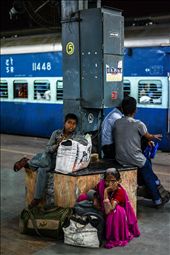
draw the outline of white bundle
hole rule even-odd
[[[71,139],[64,141],[62,141],[58,148],[58,150],[56,160],[56,164],[55,171],[64,173],[66,174],[75,171],[85,168],[89,165],[90,161],[92,146],[91,137],[88,133],[84,138],[85,138],[86,144]]]
[[[99,248],[99,241],[98,236],[97,229],[94,227],[89,223],[87,225],[83,225],[79,223],[74,221],[71,218],[70,223],[70,225],[69,226],[65,228],[63,226],[64,236],[64,243],[67,244],[77,246],[87,247],[94,248]]]

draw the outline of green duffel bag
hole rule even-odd
[[[65,221],[69,219],[73,213],[73,210],[70,208],[66,208],[56,207],[52,209],[48,210],[45,210],[39,207],[36,207],[31,209],[31,210],[27,208],[23,209],[20,215],[19,222],[19,229],[20,233],[25,234],[38,235],[42,237],[44,236],[51,237],[52,237],[58,240],[63,239],[63,232],[62,227],[65,222]]]

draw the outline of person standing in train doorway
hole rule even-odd
[[[132,97],[125,97],[122,102],[122,108],[124,116],[120,119],[116,120],[113,128],[113,132],[115,143],[116,159],[118,163],[124,166],[138,166],[138,171],[142,178],[152,198],[155,208],[160,208],[161,207],[170,200],[170,194],[167,190],[165,196],[161,196],[159,189],[160,185],[160,181],[153,171],[151,161],[146,158],[142,152],[141,145],[141,137],[145,137],[149,141],[156,139],[161,140],[162,136],[161,134],[152,134],[148,133],[147,128],[145,124],[139,120],[135,120],[134,116],[136,112],[136,99]]]
[[[117,107],[113,108],[111,112],[106,116],[102,124],[102,126],[101,133],[102,131],[101,142],[102,149],[104,156],[104,158],[109,159],[114,159],[115,157],[115,145],[113,135],[113,127],[116,120],[122,118],[123,115],[122,110],[121,104],[120,103]]]
[[[35,189],[34,198],[29,206],[28,206],[30,209],[38,205],[43,197],[46,185],[48,172],[53,171],[55,168],[56,159],[58,147],[61,142],[66,139],[71,139],[78,138],[78,135],[76,131],[77,126],[78,122],[78,119],[76,115],[71,113],[69,113],[65,116],[64,127],[62,130],[55,130],[52,134],[48,143],[47,144],[45,152],[36,154],[31,160],[25,157],[18,161],[14,164],[14,171],[17,172],[23,168],[27,168],[29,169],[37,172],[36,183]]]

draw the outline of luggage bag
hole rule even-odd
[[[44,237],[42,236],[52,237],[58,240],[62,239],[63,237],[63,232],[62,227],[65,221],[65,220],[70,218],[72,214],[72,209],[70,208],[65,208],[57,207],[50,210],[43,210],[42,208],[36,207],[32,209],[31,210],[27,208],[22,210],[19,220],[19,229],[20,233],[25,234],[38,235]]]

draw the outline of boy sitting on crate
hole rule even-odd
[[[30,209],[36,206],[40,203],[44,193],[46,185],[47,177],[48,172],[53,171],[55,168],[57,152],[59,145],[63,140],[70,139],[75,139],[77,140],[79,136],[76,131],[78,120],[77,116],[74,114],[70,113],[66,115],[64,123],[64,128],[61,130],[55,130],[52,134],[48,143],[47,144],[45,152],[36,154],[31,160],[25,157],[18,161],[14,164],[14,171],[16,172],[24,168],[33,169],[31,170],[37,171],[36,184],[35,189],[34,198],[29,206],[29,210]],[[82,140],[82,135],[81,138]]]

